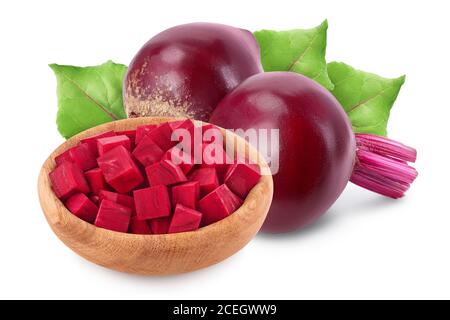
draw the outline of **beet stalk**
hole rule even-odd
[[[356,160],[354,170],[350,180],[353,183],[364,188],[388,197],[396,199],[402,197],[416,178],[418,174],[415,168],[411,167],[408,162],[415,163],[417,154],[415,149],[384,137],[368,134],[356,134]]]

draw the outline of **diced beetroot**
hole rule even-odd
[[[222,145],[214,143],[203,143],[202,146],[202,153],[203,161],[200,167],[215,167],[216,171],[220,184],[224,181],[225,175],[229,167],[229,164],[234,163],[224,149]]]
[[[206,195],[214,190],[219,187],[219,183],[215,167],[203,167],[205,168],[200,168],[193,171],[189,176],[189,181],[198,181],[200,186],[200,193],[202,197]]]
[[[104,154],[104,155],[98,158],[98,164],[103,173],[106,181],[119,193],[127,193],[142,183],[144,179],[139,169],[132,159],[130,154],[125,147],[119,146]]]
[[[100,168],[95,168],[84,173],[86,179],[89,185],[91,193],[95,195],[98,195],[101,190],[104,190],[108,188],[102,172]]]
[[[177,147],[179,146],[175,146],[167,151],[164,155],[161,160],[169,160],[178,165],[181,169],[185,175],[195,166],[193,157],[188,154],[182,150]]]
[[[64,162],[57,167],[50,173],[49,177],[51,181],[53,190],[54,190],[56,196],[61,199],[66,199],[76,193],[89,193],[90,189],[81,169],[73,163],[69,162]]]
[[[164,160],[160,162],[147,167],[146,168],[146,172],[150,186],[164,185],[165,186],[187,181],[187,179],[180,167],[174,164],[168,160]]]
[[[127,233],[131,217],[131,210],[129,208],[108,200],[102,200],[95,222],[95,225],[98,227],[110,230],[120,232]]]
[[[136,216],[132,216],[130,220],[129,232],[134,234],[138,234],[143,235],[152,234],[152,231],[147,221],[138,220]]]
[[[73,164],[73,160],[69,152],[71,150],[74,148],[78,147],[76,146],[67,150],[61,154],[55,157],[55,162],[58,167],[60,165],[64,162],[72,162]]]
[[[164,154],[164,151],[148,136],[143,138],[143,139],[137,146],[134,150],[132,154],[139,162],[141,164],[145,167],[153,164],[160,161]]]
[[[153,234],[166,234],[169,232],[169,228],[171,223],[171,217],[163,217],[165,218],[161,218],[153,219],[149,221],[151,228]]]
[[[172,130],[175,130],[182,122],[183,124],[183,120],[178,120],[180,121],[170,121],[169,124]]]
[[[229,188],[232,191],[243,199],[245,199],[250,191],[259,181],[261,177],[260,172],[259,166],[250,164],[238,163],[231,166],[226,175],[225,179],[225,183]]]
[[[127,130],[125,131],[120,131],[116,132],[116,135],[126,135],[130,140],[132,149],[134,149],[134,148],[136,144],[136,130]]]
[[[135,206],[133,197],[126,195],[113,192],[110,192],[105,190],[101,190],[99,193],[99,198],[100,202],[106,199],[107,200],[112,201],[121,205],[125,206],[129,208],[134,212],[135,210]]]
[[[235,211],[242,205],[243,201],[236,195],[224,184],[200,200],[197,207],[199,211],[203,214],[201,225],[205,226],[223,219],[225,218]]]
[[[196,230],[199,228],[202,217],[202,213],[179,204],[175,207],[175,211],[169,228],[169,233],[176,233],[192,231]]]
[[[81,140],[81,143],[87,143],[89,146],[89,148],[93,154],[97,157],[98,155],[97,143],[97,139],[101,138],[114,136],[116,135],[113,131],[109,131],[109,132],[102,133],[85,139]]]
[[[91,169],[96,167],[97,163],[96,162],[96,156],[91,150],[88,144],[83,143],[70,149],[55,158],[56,165],[60,165],[62,162],[67,161],[74,163],[80,167],[84,171]]]
[[[163,151],[167,151],[178,143],[178,141],[172,141],[171,138],[173,130],[168,122],[167,122],[160,125],[156,128],[148,133],[146,136],[151,138]]]
[[[116,136],[100,138],[97,141],[98,153],[100,156],[120,145],[124,146],[127,150],[131,152],[131,140],[125,135],[116,135]]]
[[[98,195],[93,195],[88,198],[98,207],[100,204],[100,199]]]
[[[134,191],[134,197],[135,205],[137,216],[139,220],[146,220],[158,218],[165,217],[169,216],[171,212],[171,205],[168,191],[167,187],[162,185],[152,187],[148,188]]]
[[[192,209],[196,209],[196,204],[199,199],[200,193],[200,186],[198,180],[193,182],[189,182],[172,187],[172,207],[176,207],[177,203]]]
[[[154,129],[157,128],[157,125],[140,125],[142,126],[138,126],[136,130],[136,135],[135,142],[137,146],[147,134]]]
[[[65,205],[69,211],[79,218],[87,222],[92,223],[95,221],[98,212],[98,208],[86,195],[81,193],[77,193],[70,197],[65,203]]]

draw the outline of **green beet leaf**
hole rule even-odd
[[[383,136],[387,136],[387,126],[391,109],[405,80],[405,75],[395,79],[387,79],[374,74],[358,70],[344,63],[336,62],[332,62],[328,64],[328,73],[334,85],[333,94],[341,104],[350,118],[353,128],[356,133],[369,133]]]
[[[56,121],[60,134],[67,139],[80,132],[100,124],[119,119],[126,119],[122,98],[122,85],[124,76],[127,69],[125,65],[113,63],[111,60],[101,65],[89,67],[82,67],[52,64],[50,66],[56,75],[57,81],[58,112]]]
[[[328,22],[325,20],[322,24],[315,28],[311,29],[298,29],[286,31],[281,31],[263,30],[255,32],[254,34],[260,46],[262,64],[266,72],[273,71],[290,71],[302,74],[318,82],[329,90],[333,89],[333,85],[328,76],[326,58],[325,59],[326,51]]]

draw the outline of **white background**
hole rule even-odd
[[[450,90],[448,1],[275,1],[122,1],[0,1],[0,85],[2,112],[1,132],[0,183],[0,298],[145,298],[149,299],[264,298],[450,298],[450,275],[449,144]],[[38,172],[47,155],[63,141],[55,127],[56,101],[54,76],[47,64],[97,65],[109,59],[128,64],[136,52],[150,37],[170,26],[193,21],[220,22],[252,30],[268,29],[308,28],[320,24],[324,18],[329,18],[328,60],[342,60],[358,68],[393,78],[407,73],[407,81],[392,112],[389,129],[391,137],[416,147],[419,152],[417,167],[421,175],[403,200],[395,201],[383,198],[350,185],[328,214],[313,226],[301,232],[279,236],[260,235],[243,250],[219,265],[190,274],[163,278],[139,277],[113,272],[84,261],[69,250],[52,234],[40,209],[36,189]]]

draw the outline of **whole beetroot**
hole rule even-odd
[[[285,72],[273,72],[253,76],[245,81],[222,100],[212,115],[210,122],[229,129],[279,129],[279,169],[274,175],[274,199],[263,229],[270,232],[287,232],[301,228],[313,222],[324,213],[336,200],[344,189],[352,174],[355,158],[355,140],[349,120],[339,103],[327,90],[312,80],[298,74]]]
[[[204,121],[208,120],[215,107],[222,98],[244,80],[250,76],[262,72],[258,45],[251,32],[225,25],[209,23],[193,23],[174,27],[160,33],[148,41],[136,55],[130,65],[124,83],[124,103],[129,117],[150,116],[176,116],[189,117]]]

